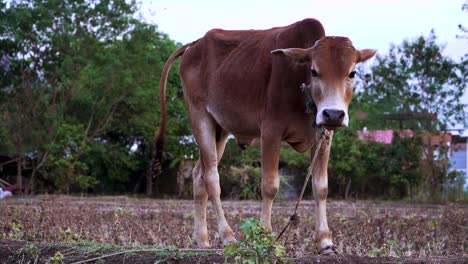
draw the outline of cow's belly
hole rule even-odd
[[[255,112],[250,112],[235,106],[231,106],[226,103],[222,104],[210,104],[207,106],[207,110],[212,116],[219,125],[226,131],[231,134],[235,136],[239,143],[243,145],[250,145],[250,141],[260,136],[260,131]]]

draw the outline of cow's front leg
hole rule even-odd
[[[312,184],[314,197],[316,205],[315,209],[316,213],[315,224],[316,240],[320,249],[320,254],[329,254],[334,252],[334,247],[327,221],[326,206],[326,200],[328,192],[328,175],[327,170],[331,144],[331,140],[333,136],[333,131],[330,134],[330,141],[324,141],[321,146],[316,146],[312,150],[312,156],[314,155],[316,147],[320,147],[319,153],[313,166],[312,177]]]
[[[273,201],[279,189],[279,177],[278,172],[279,156],[281,140],[280,138],[272,137],[262,137],[261,147],[262,163],[262,181],[261,183],[262,201],[261,223],[271,231],[272,231],[271,220],[271,213]]]

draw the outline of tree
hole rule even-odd
[[[93,91],[91,97],[87,90],[86,78],[91,74],[87,71],[91,60],[99,56],[106,46],[126,34],[135,25],[132,16],[135,11],[135,3],[121,0],[107,0],[92,4],[84,0],[77,1],[61,0],[57,1],[27,0],[25,1],[12,1],[8,8],[3,3],[1,7],[2,27],[0,42],[2,49],[11,59],[11,69],[7,71],[1,87],[7,87],[5,94],[8,99],[2,106],[8,110],[4,121],[14,138],[17,154],[20,160],[27,152],[37,160],[37,164],[33,171],[30,184],[33,189],[36,173],[46,164],[56,148],[55,144],[62,138],[60,127],[74,127],[84,124],[73,161],[62,155],[70,163],[68,175],[74,174],[75,165],[89,140],[98,135],[108,123],[120,98],[108,97],[110,84],[102,89]],[[76,101],[84,104],[73,112],[73,105]],[[18,180],[21,186],[21,176]]]
[[[103,69],[102,65],[116,65],[116,67],[109,67],[109,73],[117,72],[124,81],[119,83],[126,86],[125,95],[115,111],[106,133],[100,135],[100,140],[107,142],[103,144],[94,142],[93,144],[100,153],[103,148],[114,154],[122,162],[106,162],[106,172],[99,176],[108,184],[119,182],[123,184],[128,183],[131,177],[137,177],[135,184],[139,185],[142,178],[146,179],[146,194],[151,196],[156,185],[152,176],[146,169],[150,158],[152,139],[159,120],[159,93],[157,88],[159,84],[160,73],[166,60],[178,45],[165,34],[159,32],[155,26],[139,22],[126,37],[112,45],[112,54],[103,54],[103,58],[113,58],[107,63],[101,62],[95,64],[96,70]],[[194,157],[196,152],[195,143],[190,140],[191,132],[183,98],[183,94],[179,77],[177,71],[172,71],[169,77],[167,96],[169,120],[166,156],[175,158],[169,163],[176,163],[179,159]],[[112,80],[107,75],[101,72],[96,75],[101,76],[104,84]],[[91,78],[91,82],[95,84],[95,78]],[[173,172],[163,175],[169,177]],[[102,155],[102,161],[107,160]],[[90,161],[93,157],[87,156]],[[117,61],[117,65],[111,61]]]
[[[457,123],[466,123],[465,111],[466,106],[459,100],[464,92],[468,78],[468,69],[463,62],[459,63],[446,56],[442,55],[443,48],[437,42],[437,38],[433,30],[427,38],[422,36],[412,41],[405,40],[400,46],[392,45],[387,56],[377,56],[376,64],[372,68],[373,77],[362,88],[358,96],[359,101],[365,102],[369,111],[379,113],[420,113],[437,114],[437,119],[428,128],[425,124],[416,122],[412,125],[417,128],[427,127],[427,129],[443,131]]]
[[[461,35],[458,35],[455,37],[460,38],[468,39],[468,27],[467,29],[465,25],[459,24],[458,27],[461,32]],[[462,12],[468,12],[468,1],[465,1],[465,3],[463,3],[461,8]]]
[[[149,157],[152,136],[158,124],[158,90],[159,74],[165,61],[178,45],[164,34],[158,32],[157,27],[137,20],[135,14],[137,10],[136,1],[114,0],[93,1],[87,0],[59,0],[55,1],[35,0],[26,0],[0,4],[0,107],[2,111],[0,131],[1,153],[15,155],[20,159],[26,156],[35,159],[35,165],[28,185],[34,188],[37,175],[53,183],[55,188],[67,192],[73,185],[85,189],[101,182],[102,190],[109,191],[115,190],[129,191],[128,183],[136,184],[145,171]],[[168,144],[167,152],[177,156],[193,156],[195,151],[194,144],[190,139],[190,127],[185,109],[181,87],[177,72],[173,71],[170,76],[168,86],[169,115]],[[23,180],[20,169],[17,182]],[[149,188],[154,187],[151,181]]]
[[[404,116],[410,116],[409,120],[405,122],[406,127],[415,130],[425,130],[425,133],[415,133],[415,137],[422,135],[422,142],[430,142],[433,135],[445,131],[456,124],[466,124],[466,105],[459,101],[466,88],[468,77],[468,70],[466,57],[461,62],[457,62],[442,54],[443,49],[437,42],[437,38],[433,30],[426,38],[422,36],[410,41],[406,40],[399,46],[392,45],[387,56],[378,56],[375,64],[372,68],[373,76],[365,82],[357,96],[360,105],[364,111],[371,113],[368,125],[374,127],[398,129],[397,125],[388,121],[383,121],[382,116],[389,113]],[[433,144],[427,143],[424,149],[426,159],[431,168],[427,179],[430,186],[430,191],[433,196],[439,193],[439,183],[445,167],[440,165],[448,162],[435,162]],[[417,119],[422,116],[426,118]]]
[[[420,169],[421,155],[416,155],[422,153],[422,145],[418,136],[413,138],[406,136],[400,136],[398,132],[394,132],[392,144],[387,147],[385,158],[386,172],[390,179],[391,186],[395,186],[389,191],[394,192],[392,196],[401,198],[407,195],[413,200],[415,193],[415,189],[419,187],[423,181],[422,173]]]

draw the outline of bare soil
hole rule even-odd
[[[224,263],[225,257],[220,253],[222,248],[216,232],[215,216],[210,207],[208,216],[210,235],[213,251],[193,252],[178,249],[196,248],[191,237],[193,225],[193,202],[189,200],[161,200],[130,198],[122,196],[114,197],[35,196],[18,199],[7,199],[0,201],[0,263],[46,263],[60,251],[63,263],[71,263],[96,258],[101,258],[88,263],[174,263]],[[468,263],[468,205],[462,204],[439,205],[396,202],[347,201],[328,201],[328,217],[334,240],[341,254],[336,256],[317,256],[314,227],[314,203],[305,200],[300,207],[300,223],[282,238],[287,250],[287,257],[282,262],[309,263]],[[259,215],[262,204],[258,201],[224,201],[224,206],[227,218],[237,237],[242,236],[238,226],[240,219]],[[274,231],[279,232],[287,221],[294,207],[294,201],[278,201],[274,206],[272,222]]]

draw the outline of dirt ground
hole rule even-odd
[[[208,219],[212,249],[208,251],[187,251],[196,247],[191,237],[193,225],[193,202],[189,200],[160,200],[120,197],[89,197],[85,198],[66,196],[36,196],[34,197],[7,199],[0,201],[0,263],[53,263],[54,258],[60,263],[70,263],[99,258],[87,263],[224,263],[225,259],[216,230],[214,211],[209,208]],[[468,263],[468,205],[461,204],[439,205],[392,202],[348,201],[328,201],[329,224],[340,255],[334,256],[317,256],[314,227],[314,204],[306,199],[300,207],[300,224],[288,232],[283,240],[287,254],[283,262],[290,263]],[[238,225],[240,220],[252,216],[259,216],[262,204],[258,201],[224,201],[226,216],[237,237],[242,238]],[[278,232],[287,221],[294,207],[294,201],[277,201],[274,206],[272,219],[274,231]]]

